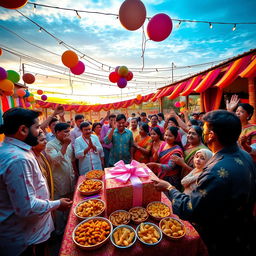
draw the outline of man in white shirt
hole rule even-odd
[[[0,192],[1,196],[0,205],[0,254],[4,256],[13,256],[20,255],[33,256],[32,251],[37,252],[39,247],[41,251],[45,249],[43,245],[49,238],[51,233],[54,229],[51,212],[57,209],[62,210],[71,207],[72,201],[66,198],[53,201],[49,201],[49,192],[44,178],[31,150],[31,146],[37,145],[37,138],[40,128],[38,119],[39,113],[35,111],[19,108],[12,108],[5,112],[3,116],[4,124],[0,126],[0,134],[4,133],[6,137],[4,141],[0,146]]]

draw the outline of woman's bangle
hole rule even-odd
[[[176,188],[172,185],[169,185],[167,189],[169,191],[173,189],[174,189]]]

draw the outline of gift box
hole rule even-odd
[[[107,215],[110,215],[113,211],[121,209],[124,210],[128,210],[133,207],[137,206],[141,206],[146,207],[149,202],[156,201],[161,201],[161,192],[157,191],[154,186],[152,179],[153,178],[157,179],[156,175],[148,168],[145,164],[139,163],[133,160],[130,165],[125,165],[123,161],[119,161],[113,168],[105,168],[104,187],[104,197],[106,202],[107,210],[106,208]]]

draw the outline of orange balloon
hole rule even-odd
[[[0,47],[0,57],[2,55],[3,51]]]
[[[29,102],[33,102],[35,100],[33,96],[29,96],[28,98],[27,96],[27,101]]]
[[[20,88],[16,91],[16,94],[20,97],[22,97],[26,95],[26,93],[24,89]]]
[[[14,86],[13,82],[7,79],[3,79],[5,80],[0,80],[0,89],[4,91],[10,91],[14,90]]]
[[[186,102],[182,101],[180,103],[181,108],[182,106],[183,108],[186,104]]]
[[[74,52],[70,50],[65,51],[62,55],[62,61],[64,65],[70,68],[75,67],[78,63],[79,60],[77,54]]]
[[[38,91],[37,89],[37,93],[38,95],[42,95],[43,94],[43,90],[39,89]]]
[[[14,94],[14,90],[10,90],[12,91],[6,91],[3,93],[7,96],[12,96]]]
[[[142,98],[142,95],[138,94],[140,95],[137,95],[136,99],[139,100],[143,99]]]
[[[13,0],[15,1],[9,0],[1,0],[0,6],[1,6],[8,9],[16,9],[21,8],[25,6],[27,4],[28,0]]]
[[[122,4],[119,10],[119,19],[122,25],[128,30],[129,30],[133,31],[138,29],[142,26],[145,21],[146,17],[146,9],[143,3],[139,0],[127,0],[122,3]]]
[[[38,108],[42,107],[38,104],[35,104],[36,109],[37,108]]]

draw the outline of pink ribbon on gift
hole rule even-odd
[[[120,182],[125,183],[129,180],[133,186],[133,207],[136,206],[141,206],[142,204],[142,183],[140,179],[140,177],[149,177],[149,173],[148,169],[143,167],[140,163],[134,160],[132,160],[131,164],[126,164],[126,166],[122,159],[115,164],[114,163],[114,167],[109,170],[109,174],[108,172],[105,177],[107,179],[114,179]]]

